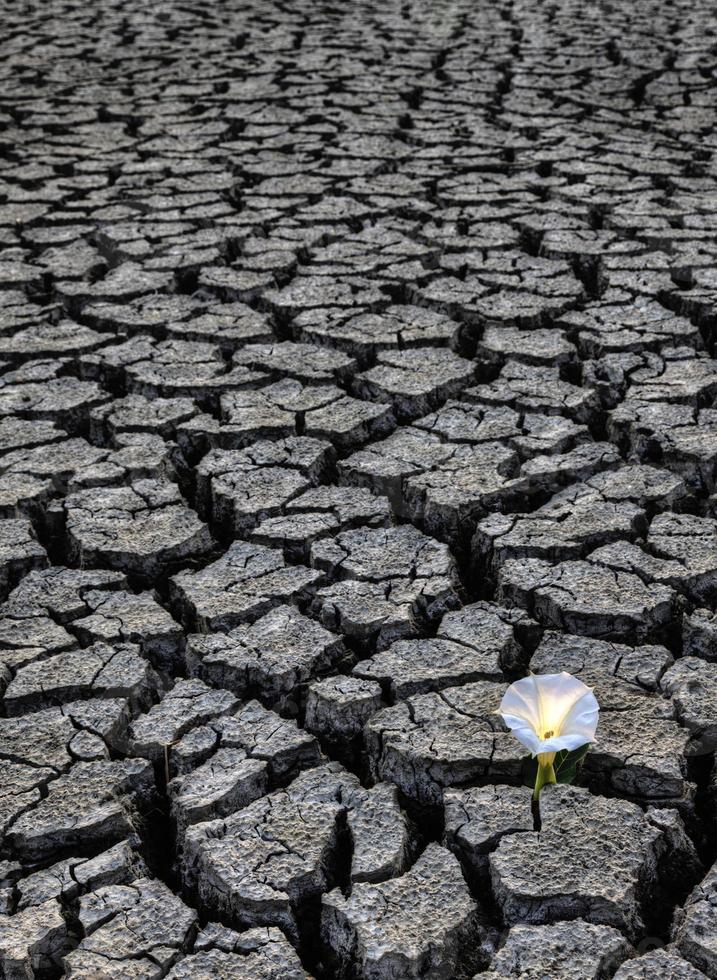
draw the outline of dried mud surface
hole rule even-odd
[[[7,980],[210,980],[403,980],[717,978],[717,404],[717,165],[715,13],[702,3],[451,0],[349,4],[57,1],[6,5],[0,52],[0,975]],[[545,789],[539,817],[530,810],[531,767],[494,712],[508,683],[530,671],[575,673],[595,688],[602,708],[599,736],[576,786]]]

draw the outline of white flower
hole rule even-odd
[[[564,750],[572,751],[594,741],[599,715],[599,706],[592,690],[581,681],[566,672],[558,674],[530,675],[510,685],[502,699],[499,713],[513,734],[533,755],[541,757],[540,762],[552,762],[555,753]]]

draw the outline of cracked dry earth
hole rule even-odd
[[[0,819],[0,977],[10,980],[210,980],[473,980],[717,979],[717,360],[713,359],[717,320],[717,21],[705,2],[472,0],[336,5],[230,0],[221,3],[57,0],[6,4],[0,51]],[[528,672],[571,671],[595,688],[603,715],[578,785],[545,789],[538,820],[530,810],[530,766],[494,712],[508,683]]]

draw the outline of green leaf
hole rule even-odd
[[[557,782],[561,784],[570,784],[574,782],[581,768],[590,746],[591,745],[587,744],[579,748],[570,752],[564,750],[556,754],[554,766]]]

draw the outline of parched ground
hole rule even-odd
[[[500,980],[717,979],[717,360],[713,360],[717,313],[717,17],[709,4],[684,0],[443,0],[340,3],[168,0],[8,1],[1,16],[0,71],[0,976],[8,980],[210,980]],[[546,789],[539,816],[530,809],[530,766],[494,712],[508,683],[528,672],[572,671],[594,687],[602,707],[600,729],[577,786]]]

